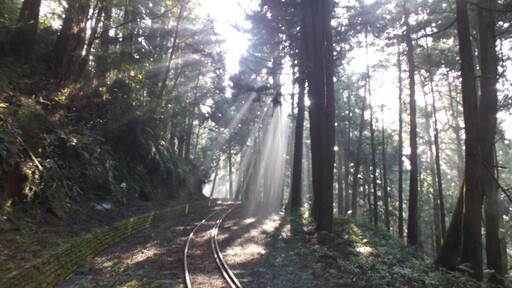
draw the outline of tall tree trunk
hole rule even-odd
[[[418,227],[419,223],[418,218],[418,168],[417,151],[418,147],[417,142],[416,107],[415,92],[415,72],[414,49],[412,41],[410,22],[409,24],[410,11],[408,6],[409,0],[404,0],[403,6],[404,14],[405,38],[407,49],[407,55],[409,79],[410,117],[410,147],[411,153],[409,158],[410,162],[409,198],[408,215],[408,222],[407,241],[410,246],[416,246],[418,243]]]
[[[371,154],[372,178],[373,200],[373,224],[378,227],[378,205],[377,184],[377,165],[376,156],[377,152],[376,150],[375,131],[373,121],[373,108],[370,102],[370,138]],[[369,93],[370,97],[371,99],[371,93]]]
[[[426,98],[426,94],[424,94],[425,98],[425,135],[427,135],[427,144],[429,153],[429,157],[428,164],[430,171],[430,176],[432,180],[433,212],[434,233],[435,239],[435,244],[436,252],[439,253],[442,243],[442,236],[440,214],[440,208],[438,195],[438,188],[435,184],[437,176],[436,172],[434,150],[433,146],[434,146],[431,133],[431,124],[430,126],[431,116],[429,110],[428,103]]]
[[[496,0],[479,0],[477,12],[479,31],[479,60],[481,73],[480,82],[480,86],[481,94],[479,106],[480,126],[480,145],[482,161],[482,169],[481,173],[482,177],[482,195],[485,195],[485,213],[486,245],[487,267],[495,271],[504,277],[505,267],[502,267],[502,259],[500,238],[499,234],[500,222],[500,214],[498,208],[498,189],[496,181],[495,142],[498,108],[497,87],[497,61],[495,29],[496,25],[494,11],[496,7]]]
[[[365,171],[364,178],[363,183],[364,181],[363,190],[363,195],[366,195],[368,204],[368,222],[372,224],[374,211],[372,203],[372,185],[370,179],[370,167],[367,167],[369,168]]]
[[[183,131],[183,128],[176,128],[178,129],[177,134],[177,153],[178,157],[183,158],[184,158],[184,151],[185,135]]]
[[[505,229],[502,222],[502,226],[499,233],[500,239],[501,257],[502,255],[501,262],[501,266],[503,270],[502,271],[503,275],[507,275],[509,272],[508,265],[508,261],[507,244],[505,230]],[[500,178],[500,172],[498,168],[496,170],[496,179],[499,184]],[[500,219],[502,219],[503,211],[498,207],[498,211]],[[495,163],[498,164],[497,154],[495,152]]]
[[[467,0],[456,0],[457,23],[457,27],[459,42],[459,50],[461,63],[462,88],[464,121],[465,127],[465,177],[466,185],[464,201],[464,209],[462,229],[463,231],[462,242],[461,259],[463,263],[469,263],[474,272],[473,277],[481,282],[483,276],[482,243],[481,221],[482,217],[481,168],[481,158],[479,144],[479,127],[478,100],[476,88],[471,39],[467,4]]]
[[[404,237],[404,228],[403,205],[403,168],[404,164],[403,159],[403,118],[402,114],[403,108],[403,102],[402,73],[401,46],[400,37],[397,37],[397,48],[398,50],[397,55],[398,77],[398,83],[399,93],[398,97],[399,111],[399,115],[398,123],[399,121],[398,136],[398,144],[399,148],[398,155],[398,235],[402,240]]]
[[[72,76],[82,56],[82,51],[85,45],[86,33],[86,23],[87,23],[90,4],[89,0],[69,0],[68,3],[61,29],[54,45],[52,53],[52,62],[57,75],[63,82],[67,82],[70,76]]]
[[[442,243],[442,233],[440,225],[440,219],[439,202],[438,195],[435,190],[434,192],[433,190],[433,215],[434,231],[435,245],[435,249],[436,255],[441,251]]]
[[[481,225],[482,214],[481,169],[481,162],[479,142],[479,119],[478,104],[473,59],[473,52],[469,26],[469,20],[466,0],[456,0],[457,28],[459,43],[459,51],[461,62],[461,66],[463,109],[466,139],[465,140],[464,179],[456,208],[445,237],[441,251],[436,259],[436,263],[450,269],[454,268],[460,258],[461,263],[469,263],[474,272],[472,276],[479,280],[483,279],[483,265]],[[453,98],[451,103],[453,108]]]
[[[350,195],[349,188],[350,172],[349,174],[350,168],[350,162],[352,153],[351,152],[352,138],[351,140],[352,121],[350,120],[346,123],[345,137],[346,139],[345,143],[347,144],[343,147],[344,155],[344,188],[345,186],[344,213],[345,215],[349,212],[350,208]],[[347,119],[353,119],[352,118],[352,92],[350,89],[348,92],[346,105],[347,111]]]
[[[363,140],[364,126],[365,118],[364,116],[366,108],[366,99],[362,98],[360,119],[359,128],[356,151],[356,155],[354,161],[354,168],[353,172],[351,192],[352,192],[351,204],[351,208],[352,212],[351,216],[354,220],[357,218],[358,208],[358,189],[359,175],[361,164],[361,159]]]
[[[264,129],[263,142],[262,164],[264,167],[262,171],[263,189],[263,199],[265,211],[264,210],[265,214],[269,215],[273,212],[271,208],[273,201],[272,194],[273,196],[273,178],[275,177],[273,169],[274,164],[270,156],[274,145],[271,145],[271,140],[269,139],[274,139],[272,134],[274,131],[270,129]],[[271,127],[271,123],[273,120],[273,115],[266,119],[263,125],[265,127]]]
[[[197,151],[199,146],[199,141],[202,137],[201,138],[202,127],[203,129],[203,124],[199,124],[198,126],[197,124],[197,129],[195,137],[195,139],[192,151],[192,155],[197,155]]]
[[[14,55],[21,57],[30,57],[33,52],[37,34],[38,29],[41,0],[24,0],[22,4],[15,31],[12,41],[11,45],[11,49]]]
[[[247,183],[245,189],[246,196],[245,199],[249,202],[259,202],[261,198],[259,194],[259,184],[261,180],[259,177],[259,172],[261,169],[261,157],[257,157],[262,154],[261,148],[260,133],[258,132],[253,141],[254,141],[253,145],[254,149],[251,153],[251,160],[250,169],[247,169],[248,176],[247,177]]]
[[[233,176],[232,165],[232,146],[230,141],[228,144],[228,156],[227,154],[228,162],[228,168],[229,186],[229,193],[228,197],[231,201],[234,197],[233,192],[233,179],[232,174]]]
[[[302,37],[306,63],[306,78],[308,82],[308,94],[310,98],[310,125],[312,153],[314,208],[314,217],[316,221],[316,230],[330,232],[332,228],[333,207],[333,181],[334,159],[334,123],[335,119],[334,88],[333,78],[334,74],[332,31],[331,23],[332,9],[331,1],[320,1],[306,0],[302,2],[303,21],[302,25],[303,31]]]
[[[335,151],[334,152],[335,142],[335,107],[334,76],[335,70],[332,28],[331,24],[334,4],[333,1],[320,2],[321,13],[319,16],[322,22],[322,31],[326,41],[322,43],[321,50],[323,55],[325,79],[325,122],[324,133],[325,141],[323,149],[325,154],[321,181],[323,189],[319,192],[323,194],[321,208],[322,209],[321,224],[317,226],[317,230],[324,230],[330,232],[332,231],[333,213],[333,194]]]
[[[323,32],[325,35],[325,43],[322,51],[324,52],[325,78],[326,92],[325,96],[326,100],[326,119],[325,132],[326,140],[325,151],[326,155],[324,177],[321,181],[325,181],[326,189],[321,192],[325,195],[322,207],[323,211],[321,230],[331,231],[333,219],[333,173],[335,158],[335,119],[336,109],[334,81],[335,69],[334,48],[332,26],[331,22],[333,17],[334,5],[334,1],[326,1],[323,4],[322,14],[320,18],[323,20]]]
[[[248,158],[246,155],[246,153],[242,153],[239,160],[238,167],[238,171],[237,182],[235,190],[235,194],[234,201],[239,202],[243,200],[242,198],[244,194],[243,192],[244,190],[243,186],[245,179],[245,174],[244,169],[241,162]]]
[[[381,153],[382,161],[382,174],[383,192],[384,214],[384,220],[385,226],[387,231],[390,232],[391,227],[390,220],[390,213],[389,202],[390,200],[388,187],[387,164],[387,148],[385,134],[385,126],[384,119],[382,119],[382,132],[381,136],[382,154]],[[381,104],[381,114],[384,115],[384,106],[385,105]]]
[[[122,35],[120,51],[120,62],[122,70],[125,70],[125,67],[129,67],[133,58],[133,43],[135,39],[135,35],[138,21],[134,21],[137,17],[137,12],[138,8],[135,0],[126,0],[125,3],[123,19],[123,23],[127,23],[122,26]]]
[[[298,84],[299,87],[297,103],[297,114],[295,126],[295,134],[294,147],[293,162],[291,194],[291,213],[298,213],[302,205],[302,163],[303,157],[304,133],[305,99],[305,80],[302,75],[299,75]]]
[[[450,108],[452,119],[452,123],[451,127],[454,134],[456,138],[456,142],[457,168],[457,173],[459,182],[462,183],[464,179],[464,160],[463,145],[462,141],[461,134],[462,129],[460,125],[460,116],[458,100],[456,102],[455,97],[459,94],[457,90],[453,93],[451,80],[448,73],[447,75],[448,90],[450,102]]]
[[[434,82],[431,64],[429,62],[428,67],[428,78],[430,90],[430,93],[432,97],[432,118],[434,127],[433,128],[434,141],[433,143],[435,151],[435,164],[437,191],[437,200],[439,209],[440,227],[441,225],[440,234],[440,238],[443,239],[446,233],[445,214],[443,191],[442,178],[440,158],[440,154],[439,133],[437,117],[436,100],[434,85]],[[430,48],[427,41],[427,50],[430,55]],[[440,246],[437,246],[438,251],[439,253]],[[429,111],[428,107],[426,107],[426,111]],[[430,128],[427,130],[430,131]],[[432,179],[434,180],[434,176]]]
[[[338,209],[337,212],[338,216],[342,216],[343,215],[344,205],[344,197],[343,168],[344,164],[343,155],[343,151],[341,148],[342,143],[341,136],[337,134],[336,138],[338,150],[337,148],[336,152],[336,156],[337,184],[337,196],[338,194],[337,201],[337,205]],[[338,123],[339,126],[342,123]]]
[[[441,250],[437,255],[435,262],[436,264],[452,270],[456,268],[457,262],[460,258],[461,249],[462,243],[462,225],[463,221],[464,199],[465,189],[466,185],[464,180],[460,187],[460,190],[455,209],[442,244]]]
[[[178,155],[177,148],[177,135],[176,118],[176,111],[172,110],[170,114],[169,135],[169,140],[168,140],[171,152],[174,155]]]
[[[85,47],[85,52],[81,59],[75,72],[71,79],[73,83],[79,82],[87,69],[89,64],[93,46],[96,40],[99,29],[100,24],[102,21],[104,11],[104,7],[101,3],[100,5],[96,6],[93,10],[96,14],[93,26],[90,32],[89,38]]]
[[[218,174],[219,167],[220,163],[220,158],[221,160],[220,154],[217,158],[217,160],[215,162],[215,169],[214,176],[212,184],[212,187],[210,193],[209,198],[212,198],[215,190],[215,187]]]
[[[437,183],[439,204],[440,215],[441,227],[441,233],[443,239],[446,232],[446,219],[444,199],[444,195],[442,182],[442,178],[440,156],[440,147],[439,134],[435,96],[436,95],[432,94],[433,98],[432,106],[432,110],[434,123],[434,138],[435,158],[435,162],[437,179]],[[433,83],[432,79],[430,83]]]
[[[374,124],[372,99],[371,82],[371,75],[369,65],[367,61],[366,66],[366,80],[367,92],[365,96],[369,99],[370,125],[370,136],[371,158],[372,182],[373,198],[373,224],[378,227],[378,208],[377,185],[377,175],[376,148],[375,133]],[[365,30],[365,41],[366,55],[368,60],[369,55],[368,48],[368,34]]]
[[[420,253],[425,254],[425,250],[423,238],[423,230],[421,225],[418,225],[418,240],[417,249]],[[419,187],[419,195],[425,195],[424,192],[424,177],[423,172],[419,171],[418,179]],[[422,219],[422,211],[421,206],[424,202],[420,201],[418,203],[418,219]]]
[[[187,126],[185,138],[185,149],[184,153],[185,159],[190,159],[191,146],[192,142],[193,126],[195,118],[196,109],[198,105],[197,101],[198,93],[199,88],[200,74],[198,73],[194,91],[194,95],[192,101],[188,104],[191,106],[187,116]]]
[[[303,203],[306,203],[311,200],[313,188],[312,178],[313,178],[312,172],[311,153],[306,153],[306,164],[305,162],[306,168],[306,172],[305,187],[307,187],[307,190],[302,192],[303,199]],[[303,151],[311,151],[311,135],[305,131],[305,135],[306,141],[305,140]],[[305,120],[309,122],[309,119]],[[307,115],[304,116],[307,117]],[[312,204],[311,207],[313,207]]]
[[[110,50],[110,46],[112,41],[109,33],[111,29],[112,13],[112,1],[104,1],[102,5],[104,9],[102,22],[101,33],[100,31],[98,50],[95,54],[95,78],[101,83],[105,83],[107,74],[110,68],[109,54]]]
[[[160,85],[157,99],[162,100],[168,84],[169,76],[171,69],[171,65],[174,59],[174,56],[178,49],[178,40],[180,32],[180,27],[182,23],[184,16],[185,8],[190,0],[186,0],[184,1],[180,1],[179,8],[178,16],[176,21],[173,38],[166,66],[163,74],[163,78]]]

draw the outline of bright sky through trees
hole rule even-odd
[[[226,53],[226,66],[228,75],[238,72],[238,62],[240,57],[245,51],[249,43],[249,35],[241,30],[250,28],[251,24],[245,20],[245,12],[256,6],[258,2],[251,0],[223,0],[219,1],[207,0],[199,0],[203,8],[203,12],[207,15],[209,14],[215,22],[215,26],[216,32],[220,34],[220,37],[226,41],[224,45]]]
[[[215,22],[215,28],[220,37],[225,40],[224,47],[226,54],[226,67],[228,75],[235,74],[238,70],[238,62],[249,44],[249,35],[241,30],[250,28],[251,24],[245,19],[245,12],[257,7],[259,1],[251,0],[222,0],[218,1],[208,0],[199,0],[205,15],[209,14]],[[377,73],[377,75],[373,75],[374,85],[372,90],[377,90],[372,93],[375,103],[388,103],[385,107],[385,117],[388,125],[396,122],[396,116],[398,112],[398,108],[393,99],[396,97],[396,73]],[[363,49],[356,50],[351,56],[353,65],[349,65],[357,72],[364,72],[358,70],[365,69],[367,58]],[[377,54],[386,54],[375,50],[370,52],[370,65],[375,64],[378,58]],[[510,126],[506,124],[503,127],[508,138],[512,137],[512,129],[506,129]],[[505,113],[500,113],[502,120],[506,123],[511,123],[510,117],[506,117]],[[418,101],[423,102],[423,97],[420,97]],[[379,116],[381,111],[374,111]]]

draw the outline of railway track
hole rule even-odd
[[[212,283],[217,284],[214,286],[223,287],[228,286],[234,288],[241,288],[242,286],[229,268],[227,264],[224,260],[217,240],[219,227],[224,219],[236,206],[237,204],[223,207],[213,212],[201,221],[190,234],[184,249],[184,263],[185,279],[187,288],[196,287],[211,287]]]

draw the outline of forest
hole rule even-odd
[[[313,233],[334,233],[341,220],[372,226],[409,247],[438,269],[463,272],[478,282],[510,285],[508,244],[512,242],[512,97],[512,2],[491,0],[344,0],[249,0],[236,2],[245,19],[243,23],[228,22],[236,35],[246,35],[249,43],[236,60],[228,52],[226,34],[203,0],[0,0],[0,234],[7,235],[35,226],[41,218],[60,225],[106,221],[93,210],[115,208],[118,219],[173,204],[220,198],[238,202],[267,216],[281,213],[311,223]],[[17,241],[7,237],[0,240],[2,249]],[[16,258],[7,252],[0,254],[0,262]],[[235,71],[226,64],[230,61],[238,63]]]

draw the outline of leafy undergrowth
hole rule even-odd
[[[202,199],[201,189],[202,177],[192,172],[197,166],[189,160],[185,160],[174,154],[170,146],[161,141],[159,134],[147,128],[151,121],[133,103],[125,103],[130,85],[119,80],[101,89],[59,89],[43,82],[37,97],[11,89],[0,90],[0,280],[5,275],[30,263],[75,238],[96,228],[126,218],[172,205]],[[98,210],[103,203],[116,208],[107,211]],[[0,73],[4,66],[5,62],[0,61]]]
[[[479,287],[478,283],[463,274],[450,272],[437,269],[431,261],[386,232],[368,224],[356,223],[344,218],[336,218],[334,226],[334,230],[332,234],[323,233],[315,234],[311,241],[320,261],[326,266],[331,267],[328,271],[332,272],[342,286],[365,287]]]
[[[313,225],[309,223],[303,224],[295,219],[291,219],[292,237],[283,237],[283,233],[276,233],[276,237],[281,238],[275,242],[287,241],[287,245],[281,249],[275,244],[271,250],[273,255],[290,255],[284,257],[291,259],[297,258],[301,261],[286,261],[280,265],[281,275],[273,275],[283,279],[277,281],[288,284],[280,287],[294,287],[295,280],[302,279],[300,287],[449,287],[454,288],[461,287],[481,287],[481,285],[468,276],[460,273],[443,270],[436,268],[431,261],[386,232],[366,224],[354,222],[345,218],[336,218],[334,225],[333,233],[315,233]],[[305,272],[304,265],[298,263],[309,263]]]

